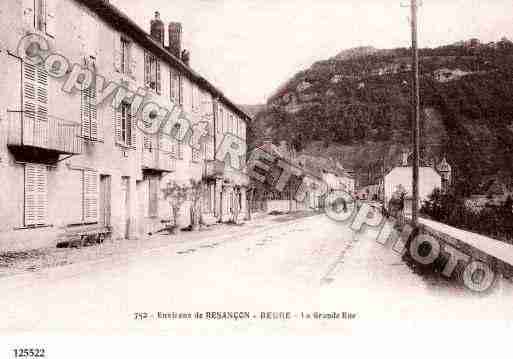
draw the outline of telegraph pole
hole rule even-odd
[[[420,134],[420,110],[419,81],[419,65],[417,35],[417,13],[418,7],[417,0],[411,0],[411,19],[412,53],[412,81],[413,85],[412,92],[412,123],[413,157],[413,165],[412,188],[413,199],[412,204],[412,220],[414,225],[418,225],[419,195],[419,162],[420,152],[419,148]]]

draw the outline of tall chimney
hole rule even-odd
[[[157,10],[155,13],[155,18],[151,20],[150,25],[150,35],[156,40],[163,46],[164,46],[164,42],[165,34],[164,24],[161,20],[160,18],[160,14]]]
[[[171,53],[180,59],[182,54],[182,27],[181,23],[176,22],[172,22],[168,24],[169,42],[169,49]]]

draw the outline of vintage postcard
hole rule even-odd
[[[155,337],[287,335],[348,337],[363,333],[385,332],[388,325],[404,328],[429,323],[473,329],[485,321],[503,332],[512,325],[513,271],[513,9],[512,1],[368,0],[0,0],[0,206],[0,335],[9,337],[28,335],[121,336],[129,335]],[[0,358],[58,358],[44,340],[7,345]],[[101,350],[87,357],[108,357]]]

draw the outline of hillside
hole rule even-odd
[[[365,47],[343,51],[330,59],[315,63],[308,69],[297,73],[268,100],[267,106],[258,113],[251,129],[251,139],[254,144],[267,135],[277,141],[284,139],[292,143],[298,149],[314,154],[334,157],[358,173],[362,184],[372,183],[382,170],[396,164],[401,151],[410,146],[410,89],[411,67],[408,49],[381,50]],[[421,154],[423,163],[437,162],[445,155],[454,168],[456,187],[465,195],[476,192],[483,179],[494,175],[510,187],[513,176],[513,44],[505,39],[496,43],[482,44],[474,39],[469,41],[437,48],[420,50],[421,94]]]

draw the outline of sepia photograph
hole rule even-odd
[[[131,349],[140,337],[179,341],[189,348],[206,350],[197,356],[226,356],[188,337],[266,337],[337,338],[366,337],[363,346],[373,347],[369,340],[400,332],[413,336],[430,327],[430,333],[484,333],[494,338],[511,333],[513,288],[513,2],[509,0],[138,0],[0,0],[0,221],[0,358],[54,358],[169,357],[154,345],[152,354]],[[298,349],[303,338],[290,343],[299,353],[290,353],[281,340],[273,343],[285,352],[271,352],[278,357],[312,356]],[[245,348],[246,355],[261,356]]]

